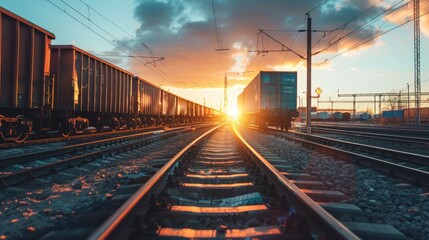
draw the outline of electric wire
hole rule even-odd
[[[390,32],[404,25],[413,21],[417,18],[411,18],[413,19],[408,19],[408,20],[386,31],[376,35],[364,41],[358,43],[354,45],[350,48],[346,50],[327,59],[329,61],[337,57],[354,49],[372,40]],[[420,18],[428,14],[429,14],[429,12],[425,12],[427,13],[422,14],[418,17],[419,19]]]
[[[396,3],[382,12],[378,14],[377,15],[356,28],[332,42],[326,47],[324,49],[320,50],[315,53],[312,54],[315,55],[316,55],[326,51],[334,45],[339,43],[339,42],[344,40],[348,38],[357,32],[362,29],[366,26],[373,22],[380,17],[381,17],[391,10],[396,6],[400,4],[404,0],[401,0]],[[399,7],[400,8],[408,4],[409,0],[408,2]]]
[[[308,17],[308,15],[305,15],[305,18],[301,24],[299,29],[295,35],[294,39],[291,45],[290,44],[290,49],[292,49],[297,39],[299,34],[304,26],[306,21]],[[290,52],[288,52],[290,51],[286,52],[285,57],[283,59],[282,63],[283,65]],[[299,61],[302,59],[297,60]]]
[[[66,9],[67,8],[63,9],[61,7],[50,0],[47,0],[49,3],[57,8],[91,31],[95,34],[114,46],[120,50],[128,55],[128,51],[113,42],[93,29],[88,25],[87,25],[80,20],[76,17],[66,11]],[[109,33],[104,29],[89,18],[84,15],[79,11],[63,0],[59,0],[62,2],[68,7],[75,11],[78,14],[93,24],[102,31],[104,32],[122,45],[138,55],[141,55],[133,49],[129,47],[124,43]],[[166,76],[169,77],[167,74],[158,68],[154,67],[150,65],[145,65],[150,62],[148,60],[143,58],[146,62],[146,63],[142,62],[141,60],[136,58],[137,61],[143,64],[147,67],[153,72],[161,78],[165,80],[174,84],[176,82],[161,75],[161,73]]]
[[[117,24],[115,23],[104,15],[86,3],[82,0],[80,0],[80,2],[87,6],[87,7],[99,15],[107,21],[125,33],[129,36],[136,40],[137,41],[145,47],[151,55],[154,55],[152,50],[143,42],[138,39],[133,35]]]
[[[323,2],[318,5],[307,12],[307,14],[317,9],[330,1],[331,0],[327,0]]]

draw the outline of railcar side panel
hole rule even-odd
[[[137,77],[133,77],[132,83],[131,94],[131,103],[130,101],[131,107],[130,105],[131,110],[130,112],[135,116],[139,114],[140,110],[141,103],[140,98],[140,85],[141,85],[139,80]]]
[[[188,110],[188,115],[189,117],[193,117],[194,115],[194,106],[193,102],[189,101],[187,102],[188,108],[187,106]]]
[[[42,108],[44,101],[46,96],[46,104],[53,99],[52,92],[43,95],[45,79],[50,76],[49,61],[45,61],[49,58],[49,48],[51,39],[55,39],[55,35],[17,15],[1,7],[0,8],[0,108],[14,108],[21,109]],[[0,113],[7,115],[8,111]],[[52,106],[46,105],[46,109]]]
[[[111,113],[129,113],[131,84],[133,75],[121,69],[116,66],[98,58],[76,47],[67,45],[68,46],[52,46],[52,52],[51,65],[56,67],[55,72],[57,84],[57,92],[61,93],[56,101],[56,108],[59,110],[75,110],[83,112],[87,112],[100,113],[104,112]]]
[[[164,91],[162,91],[162,115],[165,116],[174,116],[176,111],[176,96],[168,92]]]
[[[31,102],[30,104],[29,98],[31,90],[31,71],[27,71],[31,68],[32,53],[31,44],[32,46],[31,39],[31,28],[27,26],[19,24],[19,38],[18,55],[19,53],[18,60],[18,83],[17,98],[17,102],[16,106],[19,108],[27,108],[31,107]]]
[[[255,112],[260,110],[260,99],[261,95],[260,88],[260,74],[257,75],[248,85],[244,90],[243,93],[243,98],[245,103],[243,106],[243,112],[246,113],[251,112]]]
[[[188,105],[187,100],[182,98],[178,97],[178,115],[181,116],[186,116],[188,115],[188,111],[187,109]]]
[[[59,49],[53,49],[51,52],[51,66],[54,75],[55,73],[56,87],[55,92],[58,93],[55,99],[54,104],[54,108],[58,110],[73,109],[74,105],[74,101],[76,100],[76,104],[78,99],[74,99],[74,92],[75,86],[78,86],[78,82],[76,82],[77,79],[73,78],[73,74],[74,75],[78,76],[73,68],[73,64],[63,64],[63,62],[72,62],[74,57],[73,52],[71,51],[62,51]]]
[[[153,116],[155,115],[159,115],[161,110],[161,90],[158,88],[152,85],[147,82],[144,82],[144,94],[143,101],[144,107],[143,114],[151,115]]]

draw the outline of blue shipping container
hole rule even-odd
[[[260,72],[261,84],[261,109],[274,110],[282,110],[280,111],[295,110],[297,107],[297,103],[296,99],[297,93],[297,72]]]
[[[385,118],[400,118],[402,119],[404,115],[403,110],[393,110],[391,111],[383,111],[382,113],[382,117]]]

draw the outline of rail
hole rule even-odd
[[[263,167],[269,170],[269,172],[273,174],[273,178],[278,180],[286,190],[286,196],[291,205],[297,209],[297,212],[301,213],[308,217],[313,221],[309,222],[311,229],[322,236],[317,236],[316,239],[360,239],[346,227],[337,220],[304,193],[282,174],[261,155],[245,141],[243,137],[238,132],[234,123],[234,130],[236,134],[242,142],[249,153],[257,159],[261,163]]]
[[[312,142],[312,141],[280,134],[276,134],[274,135],[280,137],[297,142],[304,146],[308,147],[312,149],[317,149],[321,151],[338,157],[350,161],[355,162],[361,165],[373,168],[382,172],[384,172],[403,179],[427,186],[429,186],[429,173],[425,171],[418,169],[401,165],[384,160],[350,151],[345,150],[338,148],[321,144],[322,143]]]
[[[408,152],[392,149],[375,146],[368,145],[359,143],[349,142],[321,136],[316,136],[303,133],[294,132],[295,135],[302,136],[306,139],[314,140],[315,138],[319,142],[333,144],[343,146],[352,149],[363,151],[365,151],[369,153],[373,153],[377,152],[385,156],[390,157],[394,157],[398,159],[406,160],[413,163],[420,164],[425,166],[429,166],[429,156],[424,155],[410,152]]]
[[[415,137],[399,135],[383,134],[378,133],[362,132],[355,131],[349,130],[344,130],[334,129],[330,128],[316,127],[313,132],[318,132],[332,134],[337,134],[350,135],[354,136],[370,138],[374,139],[387,140],[391,141],[394,140],[398,142],[398,141],[406,143],[419,144],[428,144],[429,142],[429,138]]]
[[[227,123],[223,123],[211,129],[193,141],[178,153],[167,163],[153,176],[132,196],[111,216],[87,239],[126,239],[126,233],[129,233],[130,229],[128,229],[126,223],[131,223],[135,221],[136,217],[140,217],[135,209],[141,208],[144,203],[143,198],[149,198],[148,193],[151,193],[158,183],[159,184],[161,179],[168,177],[168,174],[179,160],[183,157],[186,152],[205,137]]]

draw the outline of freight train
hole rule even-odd
[[[166,91],[131,73],[74,46],[59,46],[51,45],[51,41],[56,38],[54,34],[1,7],[0,8],[0,141],[13,139],[18,142],[25,140],[30,133],[34,132],[38,135],[43,135],[49,131],[59,131],[65,136],[74,133],[81,133],[92,127],[97,130],[107,128],[112,130],[167,124],[216,120],[220,118],[221,112],[187,100]]]
[[[297,109],[297,72],[263,71],[261,71],[244,89],[242,93],[238,97],[238,117],[239,121],[245,124],[251,124],[258,125],[260,129],[265,129],[269,126],[277,127],[287,131],[291,126],[291,122],[299,115]]]

